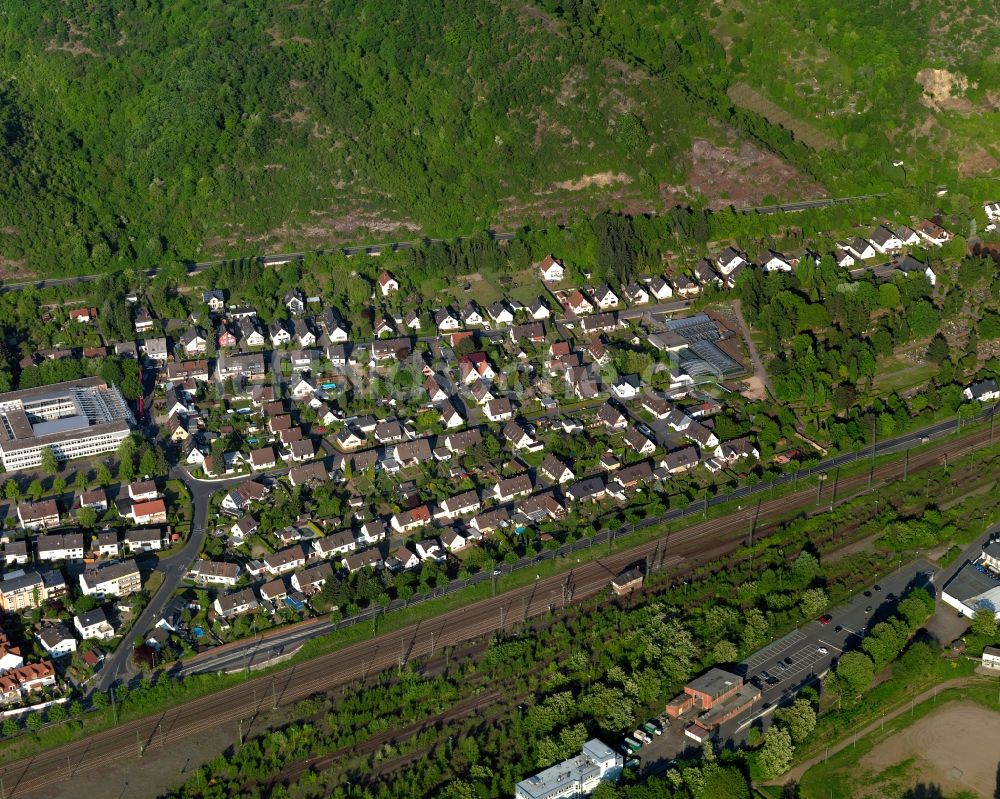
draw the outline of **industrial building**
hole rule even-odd
[[[43,449],[49,448],[59,461],[115,451],[135,423],[132,412],[117,387],[109,385],[99,378],[86,378],[78,380],[0,394],[0,457],[7,472],[41,465]]]
[[[972,617],[977,609],[985,608],[993,612],[996,618],[1000,620],[1000,541],[991,540],[985,545],[976,561],[966,563],[945,586],[942,595],[943,602],[959,611],[962,616]]]

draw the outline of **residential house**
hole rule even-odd
[[[74,616],[74,626],[83,640],[95,639],[100,640],[110,640],[114,638],[115,632],[108,618],[106,611],[101,607],[97,607],[89,611]]]
[[[337,555],[345,555],[355,551],[357,547],[357,543],[351,530],[344,530],[312,540],[312,557],[316,559],[330,559]]]
[[[641,392],[642,386],[638,375],[620,375],[612,386],[612,391],[619,399],[626,400],[635,399]]]
[[[220,313],[225,310],[225,292],[222,290],[214,289],[203,292],[203,304],[207,305],[210,311],[214,313]]]
[[[379,520],[371,520],[362,525],[359,531],[359,540],[363,543],[370,545],[375,544],[385,538],[387,533],[384,523]]]
[[[60,522],[60,515],[58,506],[55,500],[51,499],[35,502],[24,501],[17,504],[17,515],[20,526],[25,529],[47,529],[58,526]]]
[[[764,272],[792,272],[792,264],[784,255],[773,250],[767,250],[759,259],[758,263]]]
[[[693,271],[695,279],[704,286],[710,285],[714,285],[721,288],[724,283],[729,284],[734,283],[739,272],[742,271],[742,266],[727,275],[724,281],[714,269],[711,262],[707,259],[702,259],[693,266]]]
[[[697,448],[692,446],[688,446],[669,452],[659,461],[659,465],[667,470],[670,474],[677,474],[685,472],[697,466],[699,462],[699,456]]]
[[[280,347],[288,345],[291,340],[291,334],[282,320],[276,319],[268,326],[269,336],[273,347]]]
[[[327,562],[321,562],[292,575],[291,582],[293,588],[308,596],[312,595],[320,591],[328,580],[333,578],[332,566]]]
[[[716,259],[716,265],[720,274],[725,277],[749,265],[744,255],[734,248],[730,246],[723,250]]]
[[[261,484],[253,481],[248,481],[226,493],[221,504],[223,510],[234,513],[243,512],[251,503],[262,501],[268,492],[267,488]]]
[[[507,421],[513,418],[514,410],[510,400],[505,397],[501,397],[488,401],[485,405],[484,412],[487,418],[493,422]]]
[[[510,443],[512,450],[529,449],[534,448],[537,443],[535,439],[519,424],[515,421],[511,420],[502,428],[502,436]]]
[[[155,323],[153,318],[148,309],[143,306],[139,306],[136,310],[134,316],[134,329],[137,334],[145,333],[152,330]]]
[[[128,549],[129,554],[161,550],[164,542],[163,530],[158,527],[147,527],[127,530],[121,543]],[[162,500],[156,500],[153,502],[162,502]]]
[[[353,573],[365,568],[377,568],[382,566],[383,562],[381,554],[378,549],[368,549],[349,555],[343,559],[342,563],[344,567],[349,573]]]
[[[692,422],[684,431],[684,436],[695,442],[704,450],[709,450],[713,449],[719,444],[719,440],[712,430],[697,422]]]
[[[448,399],[449,395],[441,385],[444,379],[438,375],[431,375],[423,382],[423,387],[426,392],[431,403],[436,403]]]
[[[974,400],[982,402],[990,402],[1000,399],[1000,387],[995,379],[990,378],[980,381],[974,382],[964,389],[963,396],[968,400]]]
[[[514,320],[514,316],[508,305],[504,301],[499,301],[494,303],[487,309],[487,313],[497,326],[501,326],[511,324]]]
[[[575,315],[582,315],[589,314],[594,312],[594,306],[578,289],[574,289],[567,298],[566,303],[567,309]]]
[[[876,251],[881,254],[885,254],[898,252],[902,248],[903,243],[895,234],[884,225],[879,225],[872,233],[869,237],[869,241]]]
[[[29,559],[28,544],[26,540],[10,541],[3,546],[3,563],[8,567],[26,565]]]
[[[264,346],[266,340],[256,323],[254,317],[245,317],[239,320],[239,331],[243,347],[255,347]]]
[[[241,590],[217,597],[213,604],[214,609],[217,615],[225,619],[256,611],[260,606],[253,589],[248,587]]]
[[[509,502],[519,497],[532,493],[533,487],[531,479],[527,473],[501,480],[495,485],[492,491],[492,495],[498,502],[505,503]]]
[[[73,309],[68,312],[68,318],[79,323],[88,323],[97,318],[98,313],[97,308],[91,307],[83,308]]]
[[[531,318],[537,321],[543,321],[549,319],[551,316],[551,311],[547,304],[540,298],[537,298],[528,305],[528,311]]]
[[[449,528],[442,532],[440,539],[442,546],[449,552],[455,552],[461,550],[466,546],[468,539],[454,528]]]
[[[306,320],[302,318],[295,319],[293,327],[295,337],[301,347],[310,347],[316,343],[317,339],[316,335],[310,328]]]
[[[421,505],[410,510],[404,511],[394,514],[390,519],[390,525],[397,533],[407,533],[424,526],[431,522],[431,515],[427,505]]]
[[[329,343],[333,344],[346,342],[349,337],[349,329],[334,309],[328,307],[321,315],[319,319],[319,323],[327,338]]]
[[[316,456],[315,446],[312,440],[304,437],[303,439],[292,442],[289,448],[288,459],[293,462],[302,462],[310,460]]]
[[[237,377],[248,380],[253,380],[263,377],[267,371],[263,353],[257,352],[255,353],[248,353],[232,354],[224,353],[220,355],[217,361],[217,366],[220,377],[224,378]]]
[[[79,577],[81,591],[85,595],[125,597],[141,590],[141,575],[135,560],[130,559],[124,561],[105,563],[100,563],[86,567],[84,571]]]
[[[942,246],[946,243],[951,240],[952,236],[948,231],[931,221],[925,219],[918,223],[916,227],[916,231],[923,241],[934,246]]]
[[[220,348],[232,348],[238,345],[238,337],[231,331],[227,325],[224,324],[219,327],[220,331],[217,338],[217,346]]]
[[[932,286],[936,285],[936,276],[932,269],[926,264],[920,261],[907,253],[896,266],[897,270],[902,272],[908,276],[915,274],[923,274]]]
[[[458,317],[452,313],[450,309],[446,307],[435,311],[434,316],[434,321],[439,332],[445,332],[459,329],[463,325]]]
[[[301,544],[296,544],[267,555],[263,560],[265,571],[272,576],[284,574],[303,567],[306,562],[306,556]]]
[[[515,344],[522,340],[527,340],[533,343],[541,343],[546,339],[545,328],[542,322],[535,321],[529,323],[514,325],[510,328],[510,336],[511,342]]]
[[[467,327],[481,326],[485,323],[485,319],[476,302],[469,300],[463,308],[462,315],[463,324]]]
[[[834,251],[833,256],[834,260],[838,267],[845,269],[850,269],[856,262],[855,258],[843,248],[837,247]]]
[[[237,584],[240,573],[240,564],[226,562],[197,559],[187,576],[195,582],[202,584],[212,584],[233,587]]]
[[[276,457],[274,447],[269,446],[250,451],[250,458],[251,468],[255,470],[260,470],[274,468],[276,464]]]
[[[650,303],[650,294],[648,290],[643,284],[632,282],[624,288],[624,293],[629,302],[633,305],[640,305]]]
[[[430,460],[432,456],[430,444],[428,438],[420,438],[410,441],[406,441],[396,444],[392,451],[392,456],[402,468],[406,468],[419,465]]]
[[[420,558],[411,550],[405,546],[401,546],[392,552],[392,568],[404,570],[414,568],[420,564]]]
[[[701,286],[686,275],[678,274],[673,279],[674,285],[678,296],[684,299],[688,299],[699,296],[702,291]]]
[[[145,502],[138,502],[132,505],[127,515],[138,525],[144,525],[165,524],[167,521],[167,509],[164,499],[156,499]]]
[[[609,403],[605,403],[598,411],[597,416],[597,421],[609,430],[624,430],[628,425],[628,419],[621,411]]]
[[[296,315],[302,313],[305,309],[305,299],[303,294],[298,288],[293,288],[288,291],[285,296],[283,301],[285,306],[292,315]]]
[[[186,357],[193,357],[206,354],[207,340],[205,336],[199,328],[194,327],[187,330],[181,337],[179,343]]]
[[[374,342],[372,346],[372,356],[376,363],[393,359],[400,361],[405,360],[410,354],[412,350],[410,339],[404,338],[396,338],[387,340]]]
[[[672,298],[674,291],[670,283],[662,276],[653,277],[649,284],[649,291],[655,299],[661,302]]]
[[[444,560],[446,556],[438,540],[433,538],[418,541],[415,546],[417,556],[423,561],[431,560],[438,561]]]
[[[155,481],[151,480],[143,480],[130,483],[128,487],[128,496],[134,502],[142,502],[152,500],[158,498],[159,494]]]
[[[620,301],[618,296],[605,284],[601,284],[592,291],[591,295],[601,309],[606,309],[614,307],[618,305]]]
[[[18,613],[24,610],[40,607],[49,597],[41,574],[36,571],[30,570],[18,575],[8,575],[0,583],[0,609],[10,613]]]
[[[118,558],[121,554],[121,548],[117,531],[109,530],[100,532],[96,535],[96,549],[98,557],[109,557]]]
[[[598,333],[611,332],[618,329],[619,324],[617,314],[613,312],[600,313],[580,320],[580,327],[583,332],[588,335]]]
[[[391,294],[399,290],[399,283],[391,274],[384,270],[378,277],[378,283],[383,297],[387,297]]]
[[[554,455],[550,453],[547,454],[540,467],[540,473],[552,481],[560,484],[574,480],[575,476],[572,470]]]
[[[482,443],[482,433],[477,429],[473,428],[462,432],[449,434],[445,437],[444,442],[447,449],[453,453],[462,454],[472,448]]]
[[[71,630],[61,622],[44,624],[35,634],[35,638],[51,657],[56,658],[71,654],[77,650],[77,641]]]
[[[284,578],[277,578],[266,583],[260,587],[259,592],[262,599],[267,602],[275,603],[285,598],[288,593],[288,587]]]
[[[445,499],[440,503],[439,510],[436,516],[441,518],[452,519],[468,514],[477,512],[481,507],[481,502],[477,490],[470,490]]]
[[[40,562],[72,560],[83,560],[85,546],[83,533],[67,533],[61,534],[40,535],[36,540],[37,557]]]
[[[876,251],[871,242],[865,240],[858,237],[853,240],[845,249],[856,259],[862,261],[871,259],[876,256]]]
[[[555,283],[562,281],[564,277],[565,273],[563,264],[551,255],[547,255],[538,265],[539,271],[544,282]]]
[[[921,238],[916,231],[905,225],[900,225],[893,233],[903,246],[918,246],[921,242]]]
[[[604,498],[606,494],[606,485],[603,476],[594,476],[575,483],[566,490],[565,493],[567,500],[571,502],[579,502],[583,501],[592,502],[597,502]]]
[[[655,443],[640,432],[636,428],[630,427],[625,432],[624,440],[626,445],[641,455],[650,455],[655,451],[656,447]]]

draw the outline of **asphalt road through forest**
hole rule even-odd
[[[72,743],[20,759],[0,768],[7,798],[43,795],[46,787],[115,761],[130,760],[136,777],[141,778],[142,762],[137,756],[137,741],[147,749],[189,742],[191,736],[224,723],[242,720],[245,737],[261,730],[254,727],[257,711],[278,704],[286,704],[345,684],[453,644],[513,628],[521,620],[546,613],[550,608],[591,597],[609,584],[610,579],[628,565],[647,558],[652,569],[672,570],[683,564],[684,571],[732,552],[744,543],[756,524],[817,506],[817,490],[812,486],[785,496],[759,503],[723,518],[704,521],[640,545],[507,592],[312,659],[268,676],[258,677],[154,715],[130,721]],[[911,473],[942,463],[988,444],[993,437],[988,429],[932,445],[908,458],[908,467],[901,460],[880,464],[872,472],[873,488],[902,476],[905,468]],[[866,489],[870,476],[866,473],[843,478],[835,489],[842,498]],[[834,479],[820,485],[819,503],[830,502]]]

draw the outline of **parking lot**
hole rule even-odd
[[[762,693],[762,701],[743,715],[727,722],[719,728],[719,742],[741,742],[750,724],[760,717],[768,718],[775,708],[792,700],[802,686],[831,669],[843,652],[858,648],[867,630],[893,613],[897,602],[911,586],[929,585],[937,569],[927,562],[919,560],[885,576],[847,602],[828,611],[829,621],[825,624],[817,620],[812,620],[759,650],[731,670],[743,675],[744,681],[758,685]],[[674,721],[663,735],[655,737],[635,755],[641,760],[644,774],[656,774],[666,770],[670,762],[688,750],[698,748],[682,731],[695,716],[691,715]]]
[[[899,599],[911,585],[925,584],[936,569],[925,561],[917,561],[883,578],[844,604],[830,610],[824,617],[830,620],[825,624],[816,620],[807,623],[765,647],[740,664],[745,681],[755,683],[762,691],[764,705],[780,704],[785,695],[793,694],[815,675],[822,675],[834,665],[842,652],[859,647],[866,630],[892,614]]]

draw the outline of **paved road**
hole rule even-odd
[[[203,546],[207,525],[207,514],[211,495],[221,488],[242,482],[245,477],[219,482],[200,481],[192,479],[186,471],[176,468],[171,473],[171,477],[181,480],[187,487],[192,496],[193,506],[191,531],[187,541],[179,551],[158,561],[157,569],[164,574],[163,583],[112,654],[105,661],[98,679],[92,687],[105,692],[128,675],[130,668],[130,657],[138,639],[152,628],[159,619],[168,603]]]
[[[645,560],[652,567],[683,573],[732,552],[745,543],[748,529],[760,522],[785,517],[791,512],[816,506],[816,491],[811,487],[717,519],[703,521],[632,548],[488,598],[310,660],[271,675],[254,679],[153,716],[135,720],[76,742],[20,759],[0,769],[8,798],[42,794],[47,785],[66,779],[67,774],[97,769],[110,760],[131,759],[133,772],[138,776],[145,761],[135,760],[137,736],[148,748],[187,742],[193,734],[239,719],[253,719],[257,707],[269,701],[284,704],[347,684],[359,678],[448,646],[510,628],[515,622],[592,596],[607,586],[610,579],[631,564]],[[989,431],[978,431],[924,449],[909,458],[909,471],[939,465],[945,456],[990,443]],[[897,460],[875,467],[872,482],[874,487],[898,479],[905,467]],[[330,621],[313,620],[298,627],[280,631],[281,635],[301,635],[308,626],[313,635],[328,631]],[[843,479],[841,487],[844,496],[866,488],[867,474]],[[252,640],[242,655],[263,644]],[[244,733],[256,732],[251,724]],[[266,646],[276,639],[268,637]]]
[[[835,198],[827,198],[794,202],[774,205],[735,209],[742,213],[749,213],[772,214],[780,212],[798,211],[842,204],[848,204],[853,202],[886,197],[885,193],[870,194]]]

